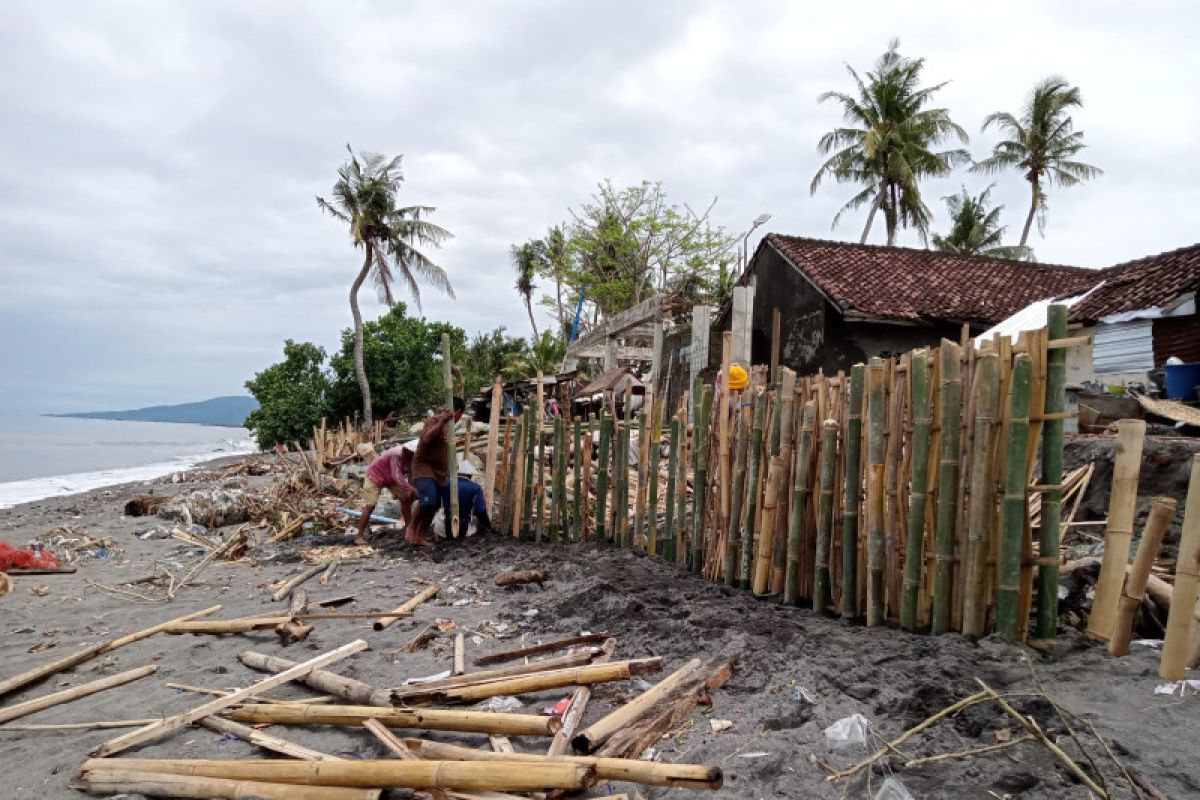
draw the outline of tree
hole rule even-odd
[[[566,353],[566,345],[562,338],[549,331],[544,331],[540,338],[531,343],[521,342],[525,345],[522,350],[508,355],[503,373],[506,380],[521,380],[535,377],[539,371],[544,375],[555,374],[560,367]]]
[[[831,91],[819,95],[818,102],[835,101],[841,105],[846,125],[824,134],[818,142],[818,151],[828,157],[811,181],[810,192],[815,193],[824,179],[858,184],[864,187],[841,208],[833,220],[834,227],[844,214],[869,204],[869,211],[860,242],[866,242],[877,212],[883,211],[889,245],[894,244],[897,228],[916,228],[923,241],[927,238],[931,214],[920,196],[921,178],[947,175],[956,165],[970,162],[969,154],[963,149],[936,150],[947,139],[956,138],[964,144],[969,140],[964,129],[952,121],[946,108],[926,108],[935,93],[947,84],[920,87],[924,58],[907,58],[898,53],[899,40],[894,39],[863,79],[853,67],[845,65],[856,86],[856,94]]]
[[[464,372],[465,396],[470,395],[477,391],[490,385],[496,376],[503,373],[512,354],[521,354],[526,348],[526,339],[507,336],[504,327],[499,327],[489,332],[476,334],[467,347],[461,363]]]
[[[539,336],[532,310],[533,293],[536,288],[534,281],[543,257],[543,243],[538,240],[532,240],[518,246],[514,245],[510,249],[511,258],[517,275],[515,288],[525,305],[533,333],[534,339]]]
[[[1000,225],[1000,215],[1004,206],[989,207],[993,185],[988,186],[980,195],[973,197],[963,188],[960,194],[944,197],[951,217],[951,228],[945,237],[934,233],[932,238],[934,249],[944,252],[1000,258],[1032,260],[1032,250],[1024,246],[1006,246],[1002,244],[1005,227]]]
[[[373,422],[371,392],[363,360],[363,323],[358,303],[358,292],[368,276],[373,277],[380,300],[390,307],[394,302],[392,282],[398,278],[405,283],[419,308],[420,298],[417,276],[453,297],[454,293],[447,274],[420,250],[418,246],[439,246],[451,236],[448,231],[421,218],[436,209],[426,206],[398,207],[396,197],[404,180],[400,167],[402,155],[389,160],[377,153],[364,153],[361,159],[347,146],[351,159],[339,168],[337,181],[332,190],[332,201],[317,197],[318,207],[349,226],[353,247],[364,249],[364,261],[350,289],[349,298],[354,326],[354,368],[362,400],[363,425],[369,428]]]
[[[331,381],[324,368],[326,353],[322,348],[310,343],[297,343],[289,339],[284,344],[282,362],[267,367],[245,383],[245,387],[260,402],[260,407],[250,414],[245,424],[254,435],[258,446],[263,449],[295,441],[305,441],[310,438],[312,429],[330,410]]]
[[[1007,112],[995,112],[986,118],[981,129],[985,131],[993,125],[1007,137],[995,145],[991,156],[973,167],[974,171],[992,174],[1014,167],[1022,170],[1031,187],[1031,202],[1020,240],[1021,247],[1026,245],[1034,218],[1038,217],[1040,232],[1044,233],[1047,204],[1044,187],[1056,184],[1065,188],[1104,174],[1099,168],[1073,159],[1084,147],[1082,131],[1075,131],[1069,110],[1083,106],[1079,88],[1070,86],[1062,77],[1052,76],[1037,84],[1027,98],[1019,118]]]

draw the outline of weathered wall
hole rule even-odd
[[[832,311],[826,315],[825,342],[819,365],[827,372],[843,369],[848,370],[854,363],[862,363],[875,356],[890,357],[918,348],[938,345],[943,338],[958,342],[961,338],[961,325],[947,323],[914,326],[910,325],[849,321]]]

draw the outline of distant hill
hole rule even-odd
[[[164,405],[119,411],[84,412],[46,415],[57,417],[184,423],[240,427],[250,413],[260,406],[254,398],[242,396],[223,396],[202,401],[171,405]]]

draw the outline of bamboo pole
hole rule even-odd
[[[1029,409],[1031,386],[1032,361],[1028,355],[1020,354],[1014,357],[1012,371],[1005,481],[996,598],[996,630],[1009,641],[1015,641],[1028,620],[1019,619],[1021,546],[1027,508],[1026,461],[1028,446]]]
[[[508,502],[505,512],[506,529],[511,531],[513,538],[519,538],[523,519],[525,444],[525,422],[524,415],[516,420],[509,473],[506,482],[506,494]]]
[[[538,428],[537,417],[533,408],[527,404],[524,410],[526,437],[524,451],[524,467],[522,509],[521,517],[520,538],[524,540],[530,540],[533,536],[533,525],[534,499],[536,495],[535,480],[536,446],[538,434]]]
[[[1048,309],[1046,369],[1047,373],[1042,440],[1042,484],[1049,487],[1042,494],[1039,538],[1041,559],[1038,566],[1036,633],[1037,639],[1052,639],[1057,634],[1059,573],[1058,554],[1060,549],[1062,496],[1064,420],[1052,417],[1066,411],[1067,350],[1052,347],[1054,342],[1066,339],[1068,334],[1068,307],[1060,304],[1051,304]]]
[[[745,503],[745,515],[742,529],[740,585],[743,589],[751,589],[753,557],[755,548],[753,544],[757,514],[758,496],[760,488],[760,468],[764,436],[763,427],[766,408],[766,393],[760,389],[755,396],[753,417],[748,454],[749,466],[747,472],[747,499]]]
[[[441,690],[431,693],[431,698],[447,702],[474,702],[498,696],[525,694],[566,687],[627,680],[633,676],[660,671],[664,660],[660,657],[649,658],[565,668],[498,679],[484,683]]]
[[[440,590],[440,586],[434,585],[426,588],[389,613],[378,618],[373,624],[373,630],[381,631],[389,627],[399,619],[412,613],[415,608],[425,602],[437,596]]]
[[[901,625],[906,630],[916,630],[918,595],[924,558],[923,552],[928,483],[928,468],[930,449],[932,413],[931,405],[928,351],[913,352],[910,362],[910,379],[913,428],[911,439],[911,488],[908,508],[901,610]]]
[[[221,611],[222,605],[215,605],[153,626],[109,641],[90,646],[70,655],[25,671],[0,682],[0,697],[10,694],[26,686],[50,676],[71,668],[92,658],[146,638],[162,631],[172,625],[197,619]]]
[[[494,508],[496,483],[502,459],[498,458],[500,420],[503,397],[503,388],[500,378],[496,377],[493,383],[489,419],[489,426],[486,449],[486,469],[484,485],[484,494],[490,514]]]
[[[228,718],[248,724],[319,725],[359,728],[367,719],[377,719],[387,727],[524,736],[551,737],[558,731],[561,724],[558,718],[536,715],[451,709],[385,708],[372,706],[342,705],[253,704],[239,707],[228,714]]]
[[[686,560],[687,554],[688,519],[687,512],[688,488],[688,463],[689,443],[694,444],[694,434],[690,431],[688,423],[688,396],[686,392],[680,409],[681,429],[681,448],[678,466],[676,509],[676,529],[672,552],[672,560],[676,563],[681,563]]]
[[[1123,656],[1128,654],[1134,617],[1145,593],[1146,585],[1152,567],[1158,554],[1164,535],[1176,511],[1177,501],[1169,497],[1156,497],[1153,501],[1134,560],[1132,568],[1126,578],[1111,637],[1107,646],[1111,656]]]
[[[336,649],[315,657],[284,672],[272,676],[226,696],[212,700],[187,712],[164,719],[107,741],[92,751],[94,755],[108,756],[155,739],[244,700],[263,693],[268,689],[281,685],[301,676],[312,670],[345,658],[368,648],[364,640],[356,640]],[[285,708],[293,706],[278,705],[273,708]],[[294,706],[312,708],[316,706]]]
[[[360,681],[321,669],[314,669],[297,678],[297,682],[302,683],[310,688],[336,697],[348,703],[359,705],[372,705],[391,708],[392,704],[391,690],[380,689]],[[236,656],[240,662],[249,668],[265,672],[280,673],[296,667],[299,663],[279,657],[267,655],[251,651],[243,651]]]
[[[652,400],[652,394],[648,391],[643,397],[643,404],[638,416],[638,435],[637,486],[634,507],[634,528],[632,546],[645,550],[646,519],[648,496],[648,489],[647,485],[649,464],[648,434],[650,425],[650,409],[647,403]]]
[[[120,686],[154,673],[158,668],[153,665],[147,665],[92,681],[19,703],[0,708],[0,723],[5,723],[38,711],[72,701],[111,688]]]
[[[656,704],[666,697],[701,666],[700,658],[689,662],[637,697],[606,715],[578,733],[571,741],[574,751],[581,753],[589,753],[595,750],[615,733],[632,723]]]
[[[455,425],[452,419],[447,427],[447,445],[449,504],[450,509],[447,521],[447,538],[457,538],[459,534],[459,523],[458,470]],[[442,333],[441,340],[442,360],[446,405],[447,411],[453,411],[454,390],[453,385],[451,347],[449,333]]]
[[[866,503],[868,539],[867,546],[868,575],[867,592],[866,623],[869,627],[884,623],[884,584],[883,579],[884,557],[884,416],[883,363],[881,358],[874,357],[869,360],[867,376],[868,428],[868,461],[866,483]]]
[[[731,391],[729,386],[732,346],[732,331],[724,331],[722,335],[721,373],[719,379],[719,391],[716,403],[719,410],[719,449],[718,453],[720,513],[720,522],[724,530],[728,530],[731,511],[731,483],[730,420],[731,412],[736,413],[730,404]]]
[[[558,445],[556,452],[556,463],[557,479],[555,485],[555,493],[558,512],[556,516],[557,522],[557,528],[553,532],[552,542],[570,541],[571,535],[569,512],[570,506],[567,501],[568,437],[570,433],[567,420],[560,416],[556,418]]]
[[[666,487],[664,524],[663,533],[663,557],[669,561],[674,560],[675,552],[675,512],[677,485],[677,478],[679,467],[682,423],[677,414],[670,422],[670,439],[668,461],[668,471]]]
[[[577,542],[583,540],[582,530],[583,520],[586,514],[586,492],[583,480],[583,436],[582,419],[576,415],[573,421],[572,435],[573,439],[572,457],[573,499],[573,511],[571,515],[572,526],[570,540]]]
[[[829,557],[833,518],[834,496],[834,478],[837,449],[838,426],[835,420],[827,419],[822,426],[820,454],[819,493],[816,517],[817,534],[814,563],[813,608],[818,614],[823,614],[831,600]]]
[[[544,378],[540,369],[537,374],[536,393],[537,403],[536,416],[537,477],[535,486],[536,494],[536,514],[534,522],[534,540],[539,543],[545,540],[546,510],[546,460],[545,447],[546,441],[545,416]]]
[[[274,592],[271,599],[276,602],[278,602],[288,597],[297,587],[324,571],[330,562],[326,561],[313,566],[296,575],[287,581]]]
[[[616,426],[616,451],[614,461],[613,538],[613,544],[619,546],[628,546],[629,498],[629,450],[632,424],[632,383],[626,385],[623,408],[623,420]]]
[[[843,507],[841,605],[843,618],[850,619],[858,616],[858,588],[859,512],[862,475],[861,460],[861,435],[864,387],[866,371],[865,364],[856,364],[851,368],[846,437]]]
[[[482,762],[407,760],[394,759],[374,760],[348,760],[315,762],[284,759],[227,761],[192,759],[151,759],[129,758],[117,760],[96,758],[85,761],[82,774],[122,769],[178,775],[296,784],[303,786],[329,786],[375,788],[458,789],[470,790],[531,791],[546,789],[587,789],[597,780],[595,767],[580,763],[559,762],[498,764]]]
[[[1159,676],[1167,680],[1175,681],[1183,678],[1185,668],[1192,656],[1191,649],[1196,627],[1193,620],[1200,579],[1200,454],[1195,454],[1193,460],[1177,556],[1173,601],[1169,612]]]
[[[775,546],[774,537],[779,507],[779,499],[787,461],[781,458],[783,451],[783,424],[785,403],[790,406],[791,398],[779,382],[772,416],[769,451],[770,455],[765,468],[762,519],[759,535],[759,546],[756,550],[752,590],[755,595],[764,596],[770,592],[770,570],[775,558]],[[790,461],[790,451],[786,457]]]
[[[719,789],[724,778],[719,768],[698,765],[662,763],[632,759],[558,755],[546,756],[535,754],[511,752],[496,752],[418,739],[406,739],[405,744],[423,758],[446,760],[483,761],[498,763],[577,763],[595,767],[598,780],[631,782],[646,785],[693,789]]]
[[[706,521],[709,449],[709,422],[711,415],[712,392],[710,387],[704,386],[697,395],[696,410],[696,418],[693,424],[693,439],[695,443],[695,471],[693,477],[693,519],[691,527],[691,551],[690,564],[692,572],[699,574],[703,572],[704,544],[704,536],[707,528]]]
[[[649,441],[646,445],[648,453],[647,479],[648,483],[648,514],[646,537],[646,550],[652,555],[657,554],[659,482],[661,459],[660,447],[662,431],[664,404],[656,395],[652,395],[651,427]]]
[[[578,686],[572,694],[570,703],[567,709],[560,717],[561,727],[554,735],[547,751],[548,756],[560,756],[565,754],[570,746],[570,742],[583,718],[584,713],[590,701],[592,690],[590,685]],[[606,663],[610,660],[617,641],[611,638],[605,641],[596,658],[596,663]],[[512,752],[511,743],[507,748],[493,747],[498,752]]]
[[[330,760],[342,760],[340,757],[324,753],[230,720],[210,715],[197,721],[201,726],[222,734],[228,734],[261,748],[297,759],[313,761]]]
[[[314,786],[298,786],[291,784],[144,772],[121,768],[114,762],[110,768],[90,770],[82,776],[82,790],[92,794],[105,795],[118,794],[162,798],[194,798],[198,800],[337,800],[377,800],[379,793],[378,789]]]
[[[425,681],[401,686],[386,691],[389,699],[388,705],[400,705],[431,696],[444,689],[478,685],[499,679],[585,665],[592,661],[603,649],[596,647],[586,647],[562,656],[522,663],[500,668],[464,674],[434,681]]]
[[[809,502],[816,405],[812,400],[805,402],[801,414],[801,434],[793,468],[792,496],[789,510],[785,578],[783,602],[788,605],[796,605],[798,601],[798,584],[802,527]],[[830,588],[829,562],[830,544],[828,535],[825,540],[823,554],[819,534],[814,562],[815,566],[814,599],[821,583],[822,555],[824,556],[824,582],[825,598],[828,603]],[[832,525],[832,507],[829,520]]]
[[[959,496],[959,479],[962,399],[961,346],[943,338],[939,351],[940,366],[939,371],[940,386],[938,419],[939,435],[939,467],[935,538],[935,565],[933,581],[932,634],[943,634],[950,629],[952,589],[954,582],[954,545]],[[1023,456],[1020,465],[1023,471],[1025,462]]]
[[[975,423],[971,453],[972,484],[969,498],[967,547],[965,561],[963,627],[962,632],[967,635],[979,637],[985,634],[988,599],[987,563],[991,548],[989,536],[994,507],[993,481],[989,479],[991,465],[994,459],[994,428],[998,419],[999,387],[999,359],[995,353],[987,353],[978,357],[976,364],[975,395]]]
[[[487,654],[475,658],[473,662],[476,666],[480,666],[523,658],[533,655],[560,650],[579,645],[588,645],[604,643],[612,635],[608,633],[589,633],[564,639],[547,642],[522,648]]]
[[[153,718],[144,718],[142,719],[119,720],[88,722],[52,724],[30,724],[6,725],[0,728],[0,732],[8,731],[21,732],[63,731],[70,730],[102,730],[133,727],[142,727],[157,720]]]
[[[609,485],[610,454],[613,422],[606,410],[602,409],[600,421],[600,434],[597,473],[597,486],[595,528],[595,537],[598,541],[602,541],[606,538],[607,504]]]
[[[772,534],[772,555],[770,593],[783,599],[787,562],[787,518],[782,510],[789,508],[791,491],[789,483],[793,466],[795,444],[794,440],[796,427],[795,406],[796,394],[795,390],[796,376],[790,368],[782,367],[779,371],[781,375],[781,391],[783,395],[781,418],[781,433],[780,448],[777,454],[778,466],[776,474],[775,503],[782,503],[782,507],[773,512],[769,530]]]
[[[732,475],[731,497],[726,546],[725,579],[726,585],[733,587],[738,584],[739,575],[741,543],[742,539],[739,535],[742,527],[742,511],[746,480],[746,462],[748,453],[750,436],[750,410],[741,406],[740,399],[742,395],[739,391],[737,395],[739,399],[735,432],[736,463]]]
[[[453,662],[452,675],[457,676],[461,676],[466,672],[465,661],[465,633],[459,632],[455,637],[453,653]]]
[[[1114,470],[1102,563],[1095,590],[1092,608],[1087,630],[1089,637],[1106,642],[1111,634],[1130,549],[1137,498],[1137,489],[1146,425],[1143,420],[1121,420],[1118,424],[1118,435],[1115,448]]]
[[[591,538],[587,521],[591,516],[589,498],[591,490],[591,479],[592,469],[591,458],[593,450],[593,439],[594,425],[590,412],[586,421],[586,428],[582,453],[582,494],[577,505],[577,512],[580,518],[579,530],[582,541]]]

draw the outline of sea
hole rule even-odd
[[[0,417],[0,508],[50,497],[85,491],[111,485],[153,479],[186,469],[207,460],[258,451],[247,429],[190,424],[47,417]]]

